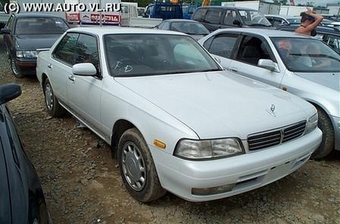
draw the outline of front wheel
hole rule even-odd
[[[141,202],[150,202],[155,200],[163,196],[166,192],[161,186],[155,167],[151,154],[140,132],[136,128],[131,128],[124,132],[119,141],[118,146],[118,156],[120,172],[123,182],[125,187],[132,197]]]
[[[313,153],[311,158],[314,159],[321,159],[329,155],[334,148],[335,137],[333,127],[331,122],[326,112],[320,108],[318,107],[317,106],[318,116],[318,126],[321,130],[323,133],[322,141],[320,145],[317,150]]]
[[[47,110],[48,114],[52,116],[53,117],[60,117],[65,114],[65,109],[60,105],[58,100],[56,96],[54,94],[52,87],[48,78],[47,78],[44,83],[44,88],[45,103]]]
[[[10,60],[10,65],[12,73],[16,78],[23,78],[24,76],[20,71],[16,65],[15,63],[15,59],[13,59],[12,57],[8,60]]]

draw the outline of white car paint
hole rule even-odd
[[[168,31],[126,28],[113,29],[84,27],[72,29],[67,32],[92,33],[99,40],[101,77],[95,76],[81,76],[72,74],[72,66],[63,64],[56,60],[52,54],[59,41],[48,51],[41,51],[38,57],[37,76],[42,88],[46,77],[50,80],[54,93],[64,107],[109,144],[112,144],[113,132],[119,127],[120,121],[124,120],[138,129],[146,143],[153,159],[161,187],[187,200],[196,202],[219,199],[252,190],[277,180],[293,172],[305,164],[313,152],[321,142],[322,132],[316,127],[308,133],[284,143],[250,152],[247,140],[251,134],[279,129],[302,121],[306,121],[316,114],[316,109],[309,103],[293,95],[257,81],[235,75],[218,67],[218,71],[206,71],[174,74],[152,75],[124,77],[112,77],[109,73],[109,69],[103,43],[103,35],[110,34],[116,35],[123,34],[134,36],[142,34],[163,35],[174,35],[185,40],[187,35]],[[199,140],[229,138],[237,138],[245,154],[228,157],[198,160],[194,159],[187,159],[174,155],[179,142],[185,139]],[[235,187],[225,192],[202,195],[193,194],[192,189],[216,188],[227,183]],[[154,140],[159,140],[166,144],[163,150]]]
[[[330,72],[292,71],[287,68],[275,47],[272,38],[294,38],[299,39],[304,38],[304,43],[301,47],[301,50],[310,43],[309,41],[312,37],[306,36],[284,31],[272,30],[232,28],[233,29],[220,29],[197,41],[202,45],[209,42],[212,37],[224,34],[242,34],[251,36],[261,38],[267,42],[275,58],[274,64],[277,69],[274,71],[255,65],[250,64],[231,58],[222,57],[216,54],[212,54],[220,63],[225,69],[235,72],[240,75],[260,81],[285,90],[306,100],[316,105],[324,110],[331,122],[334,135],[333,144],[335,150],[340,150],[340,69]]]

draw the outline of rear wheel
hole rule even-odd
[[[16,78],[23,78],[24,76],[20,71],[16,65],[15,63],[15,59],[12,58],[12,57],[8,60],[10,60],[10,64],[11,70],[13,74]]]
[[[140,132],[136,128],[131,128],[124,132],[119,141],[118,148],[118,159],[121,176],[125,187],[132,197],[139,201],[144,202],[150,202],[155,200],[163,196],[166,192],[161,186],[151,154]]]
[[[333,127],[331,122],[326,112],[320,108],[318,107],[317,106],[318,116],[318,126],[321,130],[323,133],[322,141],[320,145],[316,151],[312,154],[312,159],[321,159],[327,156],[334,149],[334,145],[335,137]]]
[[[51,85],[48,78],[47,78],[44,83],[44,89],[45,103],[47,110],[48,114],[49,114],[53,117],[60,117],[65,114],[65,109],[60,105],[58,100],[56,96],[55,96]]]

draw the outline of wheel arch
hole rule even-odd
[[[45,82],[48,77],[47,76],[45,73],[42,73],[41,78],[41,86],[43,90],[43,91],[45,95],[44,84]]]
[[[112,130],[111,143],[112,156],[115,158],[117,158],[117,149],[119,141],[120,138],[125,131],[131,128],[136,128],[139,132],[139,130],[134,124],[129,121],[124,119],[119,119],[114,125]]]

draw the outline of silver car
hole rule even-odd
[[[322,133],[317,126],[318,116],[315,107],[302,99],[281,90],[248,78],[237,76],[224,70],[192,37],[178,32],[148,29],[93,27],[82,27],[68,30],[50,49],[39,53],[37,63],[37,76],[44,93],[47,112],[54,117],[61,116],[67,110],[110,145],[117,156],[123,184],[134,199],[144,202],[155,200],[164,195],[167,190],[189,201],[205,201],[223,198],[251,190],[273,182],[295,171],[307,162],[313,152],[321,143]]]
[[[220,29],[199,40],[199,43],[205,47],[212,55],[218,59],[223,67],[240,75],[256,79],[297,95],[310,102],[317,108],[319,115],[319,126],[323,132],[323,141],[319,148],[314,152],[313,157],[317,160],[328,155],[334,149],[340,151],[340,56],[328,46],[321,41],[310,37],[284,31],[234,28],[236,29]]]

